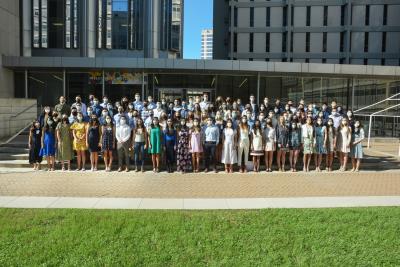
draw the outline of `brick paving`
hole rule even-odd
[[[255,198],[278,197],[309,197],[332,196],[400,196],[400,171],[388,171],[372,172],[368,171],[357,173],[346,172],[320,173],[315,172],[307,173],[254,173],[242,174],[238,173],[230,174],[221,173],[195,174],[163,173],[155,174],[151,172],[143,173],[107,173],[100,171],[95,173],[88,171],[84,173],[80,172],[13,172],[0,174],[0,196],[42,196],[65,197],[144,198]]]

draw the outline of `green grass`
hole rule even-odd
[[[138,266],[267,266],[275,265],[302,266],[400,266],[400,208],[360,208],[358,209],[298,209],[247,211],[118,211],[0,209],[0,266],[38,266],[119,266],[123,265]]]

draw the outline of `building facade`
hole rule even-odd
[[[400,66],[400,20],[398,16],[400,12],[400,2],[396,0],[377,0],[371,1],[353,0],[308,1],[300,0],[231,0],[227,1],[214,1],[214,59],[238,59],[260,61],[299,62],[367,65],[383,65]]]
[[[211,29],[204,29],[206,30],[202,30],[201,37],[201,59],[207,60],[211,60],[213,57],[213,30]]]

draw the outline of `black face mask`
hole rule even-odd
[[[75,111],[73,111],[72,114],[73,116],[77,116],[77,112]]]

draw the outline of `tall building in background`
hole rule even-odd
[[[372,1],[350,0],[316,1],[282,0],[269,1],[235,0],[227,1],[214,1],[214,59],[237,59],[257,61],[299,62],[374,65],[400,65],[400,2],[389,0]]]
[[[209,60],[213,59],[213,30],[211,29],[204,29],[206,30],[202,30],[201,37],[201,59],[204,59]]]

